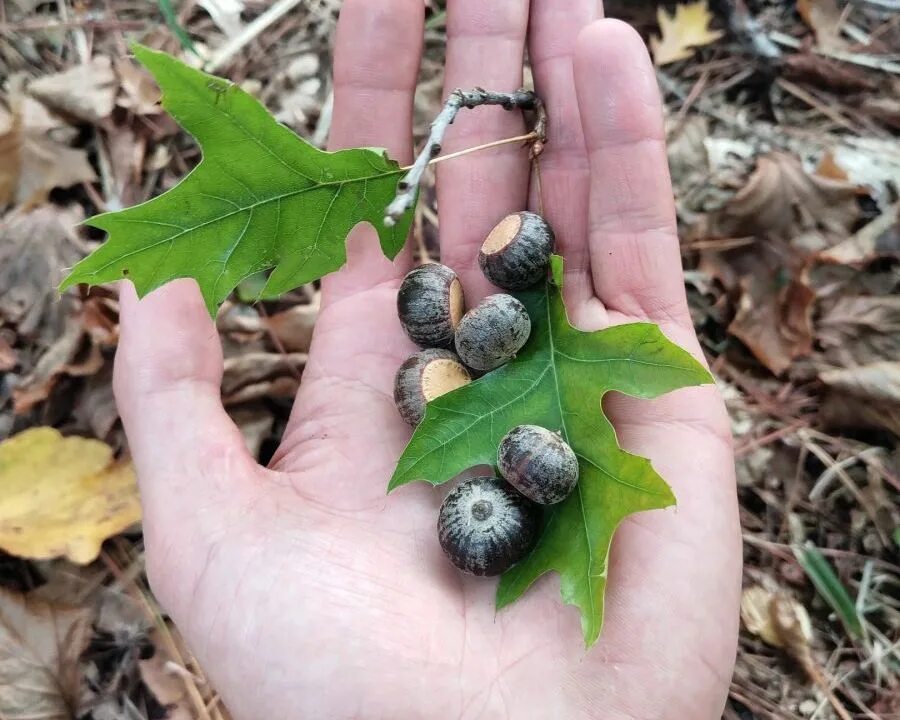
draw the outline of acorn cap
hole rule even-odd
[[[396,405],[401,416],[410,425],[417,426],[424,416],[427,402],[471,382],[471,375],[456,354],[448,350],[438,349],[426,349],[411,356],[400,367],[395,378],[394,397]]]

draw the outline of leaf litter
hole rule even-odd
[[[892,396],[900,249],[897,166],[898,78],[889,63],[900,33],[884,4],[836,0],[682,3],[696,8],[681,28],[676,3],[607,1],[606,13],[632,21],[645,36],[664,39],[682,59],[664,64],[655,56],[668,114],[670,150],[692,314],[733,420],[745,543],[745,586],[790,599],[790,607],[809,616],[808,656],[824,671],[839,703],[858,717],[888,717],[900,711],[895,669],[900,615],[895,599],[898,493],[896,397]],[[30,206],[64,216],[74,203],[79,218],[148,198],[172,187],[200,160],[196,145],[161,112],[153,79],[125,55],[115,26],[95,26],[86,57],[78,49],[81,29],[15,32],[29,22],[59,22],[52,5],[7,4],[14,53],[0,53],[0,76],[25,72],[32,82],[83,65],[114,68],[114,108],[104,118],[108,92],[100,82],[95,110],[57,111],[19,87],[19,129],[14,132],[13,82],[0,95],[0,201],[8,206],[0,221],[0,233]],[[26,306],[7,304],[0,317],[0,437],[49,423],[69,434],[103,438],[118,455],[126,449],[109,391],[112,352],[118,335],[115,289],[68,290],[60,303],[38,292],[41,271],[8,277]],[[169,703],[171,717],[225,716],[172,628],[160,620],[142,579],[139,536],[120,535],[104,543],[101,560],[82,568],[63,561],[26,561],[0,554],[0,585],[16,588],[18,600],[57,587],[43,603],[98,612],[92,586],[124,588],[129,603],[141,610],[144,622],[116,638],[94,631],[93,658],[77,670],[91,708],[156,718]],[[303,288],[260,302],[228,299],[217,321],[229,365],[228,406],[257,456],[265,463],[284,429],[316,314],[314,289]],[[298,7],[218,69],[236,82],[254,80],[262,98],[299,134],[320,146],[329,133],[329,48],[338,6],[324,1]],[[744,627],[725,720],[840,716],[804,668],[803,656],[768,643]],[[867,634],[864,643],[849,636],[790,548],[812,539],[857,607]],[[444,24],[429,28],[415,118],[420,139],[440,100]],[[104,19],[156,28],[135,38],[154,47],[178,48],[178,43],[150,12],[113,3],[100,12]],[[433,184],[427,181],[413,231],[420,254],[437,258]],[[199,4],[180,18],[198,45],[216,51],[227,40]],[[81,225],[72,241],[51,230],[46,243],[76,260],[99,238]],[[133,654],[152,624],[153,670]],[[783,56],[775,64],[758,50],[774,40]],[[248,24],[262,9],[246,2],[241,18]],[[256,357],[264,372],[240,358]],[[84,572],[86,581],[60,582]]]

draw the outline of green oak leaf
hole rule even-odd
[[[135,45],[134,56],[150,70],[163,91],[163,106],[198,140],[204,156],[200,164],[174,188],[141,205],[93,217],[85,222],[108,233],[107,241],[75,266],[61,286],[61,290],[77,283],[99,284],[128,277],[141,296],[175,278],[195,277],[211,314],[241,281],[257,272],[274,268],[259,296],[271,298],[337,269],[346,262],[345,236],[359,222],[369,222],[376,228],[384,255],[393,259],[404,244],[411,220],[411,211],[393,228],[383,225],[384,210],[393,198],[403,170],[381,150],[360,148],[331,152],[320,151],[277,122],[259,102],[234,84],[191,68],[166,54]]]
[[[585,642],[588,647],[598,639],[602,625],[607,565],[613,533],[620,522],[631,513],[674,505],[674,493],[646,459],[627,453],[618,446],[615,430],[602,411],[601,398],[611,390],[639,398],[652,398],[679,388],[713,382],[709,373],[688,353],[669,341],[655,324],[641,323],[621,325],[595,332],[581,332],[569,324],[559,286],[548,282],[546,288],[518,294],[532,318],[532,335],[516,359],[469,384],[429,403],[424,417],[399,461],[388,490],[419,480],[441,485],[467,469],[480,464],[495,465],[499,441],[514,425],[535,424],[560,431],[579,457],[580,479],[576,491],[562,503],[546,508],[542,533],[533,553],[502,576],[495,601],[499,609],[517,600],[540,575],[553,570],[560,574],[562,599],[580,608]],[[554,277],[561,276],[558,258],[554,263]]]

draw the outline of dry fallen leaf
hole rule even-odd
[[[0,225],[0,324],[5,323],[15,326],[20,334],[31,334],[39,327],[45,314],[51,306],[58,303],[57,287],[63,276],[63,269],[75,263],[82,255],[71,228],[84,217],[80,206],[74,205],[64,209],[54,206],[44,206],[24,214],[20,213],[4,218]]]
[[[792,241],[806,231],[823,231],[843,239],[857,220],[860,213],[857,199],[861,192],[856,185],[806,173],[797,157],[784,153],[777,152],[759,157],[756,168],[744,186],[723,209],[709,218],[709,232],[728,237],[757,236],[770,236]]]
[[[818,345],[823,349],[825,361],[833,367],[856,367],[877,362],[885,358],[900,358],[900,296],[880,296],[854,295],[839,298],[832,303],[826,303],[816,324],[816,337]]]
[[[804,21],[815,33],[817,46],[823,50],[835,50],[843,48],[847,45],[840,36],[840,27],[842,19],[842,11],[836,0],[797,0],[797,9]]]
[[[798,281],[792,281],[780,291],[773,287],[769,279],[748,278],[742,281],[743,293],[736,316],[728,328],[728,332],[742,341],[764,365],[777,375],[784,373],[790,366],[794,359],[808,354],[812,348],[812,312],[815,294],[809,287]]]
[[[121,92],[116,104],[121,107],[126,108],[139,115],[151,115],[163,112],[160,104],[161,92],[155,81],[148,71],[128,58],[118,58],[113,62],[121,85]]]
[[[808,614],[803,606],[783,593],[775,593],[758,585],[745,588],[742,594],[740,612],[742,621],[749,632],[773,647],[784,647],[790,643],[800,646],[808,644],[812,636],[812,628]]]
[[[900,362],[884,360],[859,367],[827,370],[819,374],[819,379],[832,389],[833,393],[822,412],[828,423],[844,427],[860,424],[870,427],[882,427],[900,436]]]
[[[83,64],[76,65],[64,71],[41,77],[28,84],[28,93],[49,107],[84,122],[96,123],[109,115],[113,109],[118,88],[118,82],[108,57],[98,56]]]
[[[6,720],[70,720],[74,717],[80,692],[81,678],[78,661],[90,638],[92,612],[85,608],[72,608],[54,604],[0,589],[0,716]]]
[[[900,256],[900,201],[888,208],[879,216],[865,225],[847,239],[819,254],[819,258],[824,261],[851,265],[862,264],[880,256]]]
[[[65,133],[49,131],[60,129],[46,124],[52,118],[38,102],[30,98],[23,98],[14,87],[10,92],[12,110],[9,114],[0,107],[0,206],[11,203],[28,207],[44,202],[52,188],[60,187],[64,188],[82,182],[95,181],[96,175],[88,160],[86,151],[69,147],[62,138],[68,137]]]
[[[74,563],[84,564],[92,561],[98,556],[102,541],[123,531],[140,520],[140,509],[134,472],[130,463],[115,462],[110,447],[99,441],[76,437],[64,437],[53,428],[37,426],[0,443],[0,548],[13,555],[33,559],[49,559],[65,555]]]
[[[698,0],[697,2],[677,5],[674,16],[670,15],[661,5],[657,14],[661,37],[651,36],[650,42],[655,64],[660,66],[692,57],[695,48],[713,43],[723,36],[724,32],[711,30],[709,26],[713,17],[709,10],[706,0]]]

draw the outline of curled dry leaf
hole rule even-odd
[[[742,594],[740,612],[743,623],[748,631],[773,647],[799,646],[808,645],[812,637],[812,626],[807,612],[804,607],[784,593],[771,591],[760,586],[752,586],[745,589]]]
[[[10,203],[29,207],[43,202],[53,188],[70,186],[82,182],[95,181],[96,176],[84,150],[70,148],[65,141],[59,139],[60,132],[49,132],[58,128],[50,127],[44,121],[51,118],[35,99],[21,97],[15,86],[10,90],[11,112],[6,112],[0,106],[0,206]]]
[[[78,437],[65,438],[53,428],[39,427],[27,430],[0,444],[0,487],[4,488],[0,500],[0,548],[14,555],[32,559],[48,559],[65,556],[75,563],[84,564],[93,561],[98,555],[103,541],[137,523],[141,517],[134,471],[130,463],[115,462],[110,447],[101,442]]]
[[[63,268],[70,266],[81,257],[80,249],[72,232],[72,227],[83,218],[80,206],[75,206],[62,210],[53,206],[45,206],[26,213],[9,216],[0,223],[0,321],[15,326],[19,334],[31,334],[40,326],[45,315],[58,298],[55,288],[61,280]]]
[[[859,217],[858,197],[861,193],[857,185],[808,174],[795,156],[780,151],[758,158],[757,166],[745,185],[723,209],[709,218],[711,233],[730,237],[753,236],[769,236],[791,240],[808,231],[818,230],[844,238]]]
[[[829,398],[823,411],[826,420],[832,425],[849,426],[861,423],[870,427],[882,427],[900,436],[900,362],[884,360],[859,367],[828,370],[820,373],[819,378],[837,394]]]
[[[32,718],[42,720],[70,720],[74,717],[81,689],[79,658],[90,638],[92,612],[85,608],[73,608],[49,603],[41,600],[0,589],[0,716],[9,720]]]
[[[736,316],[728,328],[728,332],[742,341],[764,365],[778,376],[786,371],[794,359],[812,352],[813,330],[812,316],[816,293],[809,287],[803,274],[793,277],[788,268],[783,265],[777,253],[766,247],[744,253],[740,264],[741,278],[740,283],[741,295]]]
[[[153,115],[163,112],[160,105],[161,91],[153,78],[146,70],[127,58],[116,58],[114,62],[115,70],[121,86],[121,91],[116,101],[116,105],[130,110],[137,115]]]
[[[660,66],[692,57],[696,48],[713,43],[723,36],[724,32],[709,29],[713,17],[705,0],[698,0],[687,4],[678,4],[674,15],[670,15],[660,4],[657,15],[661,36],[651,36],[650,42],[655,64]]]
[[[881,256],[895,255],[900,256],[900,201],[888,208],[879,216],[861,228],[845,240],[819,254],[819,259],[829,262],[853,265],[861,264]]]
[[[885,358],[900,358],[900,296],[881,296],[855,295],[839,298],[823,311],[816,324],[816,338],[824,353],[824,360],[833,367],[844,368],[856,367],[880,361]]]
[[[62,72],[44,76],[29,83],[27,92],[50,108],[84,122],[96,123],[108,116],[113,109],[118,88],[118,81],[108,57],[100,56],[92,59],[87,63],[76,65]]]

